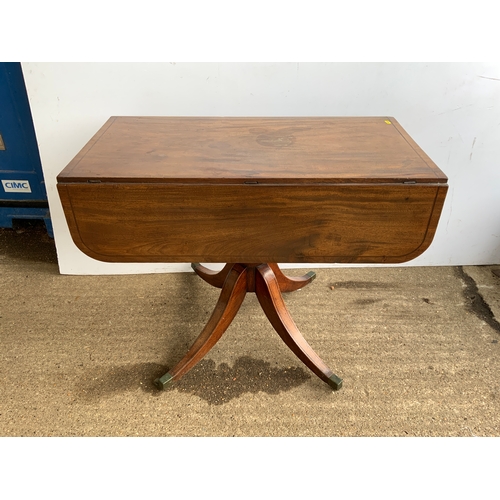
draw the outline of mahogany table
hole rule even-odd
[[[311,271],[301,278],[285,277],[276,263],[402,263],[418,256],[431,245],[447,191],[447,178],[392,117],[237,118],[111,117],[58,177],[58,190],[73,241],[82,252],[95,259],[108,262],[193,262],[193,270],[207,282],[222,289],[211,318],[186,355],[169,372],[154,382],[160,388],[182,377],[215,345],[234,318],[247,292],[255,292],[263,310],[281,338],[306,366],[335,390],[343,384],[304,340],[286,307],[281,294],[306,286],[316,275]],[[220,272],[211,271],[198,263],[229,262]]]

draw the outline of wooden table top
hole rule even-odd
[[[111,117],[57,178],[60,183],[99,181],[103,182],[192,183],[238,184],[245,183],[305,184],[414,182],[419,183],[446,183],[447,179],[443,173],[409,136],[393,117],[297,117],[277,118],[123,117]]]
[[[432,241],[447,192],[446,177],[392,117],[242,118],[112,117],[106,123],[58,177],[58,189],[73,240],[84,253],[99,260],[114,262],[353,262],[359,263],[404,262],[422,253]]]

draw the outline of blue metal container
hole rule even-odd
[[[44,180],[36,137],[22,70],[20,63],[0,63],[0,227],[11,227],[14,219],[43,219],[49,235],[53,238],[53,233]]]

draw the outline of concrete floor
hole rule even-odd
[[[54,244],[41,226],[0,229],[0,436],[500,436],[500,278],[494,273],[500,266],[317,269],[317,280],[303,289],[285,296],[286,303],[305,338],[335,373],[344,379],[344,387],[336,393],[305,368],[273,331],[254,296],[248,295],[232,326],[205,359],[181,380],[162,393],[151,384],[183,355],[207,320],[220,292],[191,273],[126,276],[60,276]],[[289,275],[303,274],[295,269]]]

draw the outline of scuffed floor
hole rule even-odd
[[[204,326],[220,293],[191,273],[126,276],[61,276],[58,270],[54,245],[42,229],[0,231],[0,436],[500,436],[500,326],[494,314],[499,310],[500,278],[491,272],[499,267],[418,267],[317,269],[317,280],[303,289],[285,296],[285,301],[305,338],[335,373],[344,379],[344,387],[335,393],[300,363],[272,329],[253,294],[247,297],[233,324],[207,357],[177,383],[160,393],[151,383],[181,357]],[[289,275],[304,274],[294,269]]]

